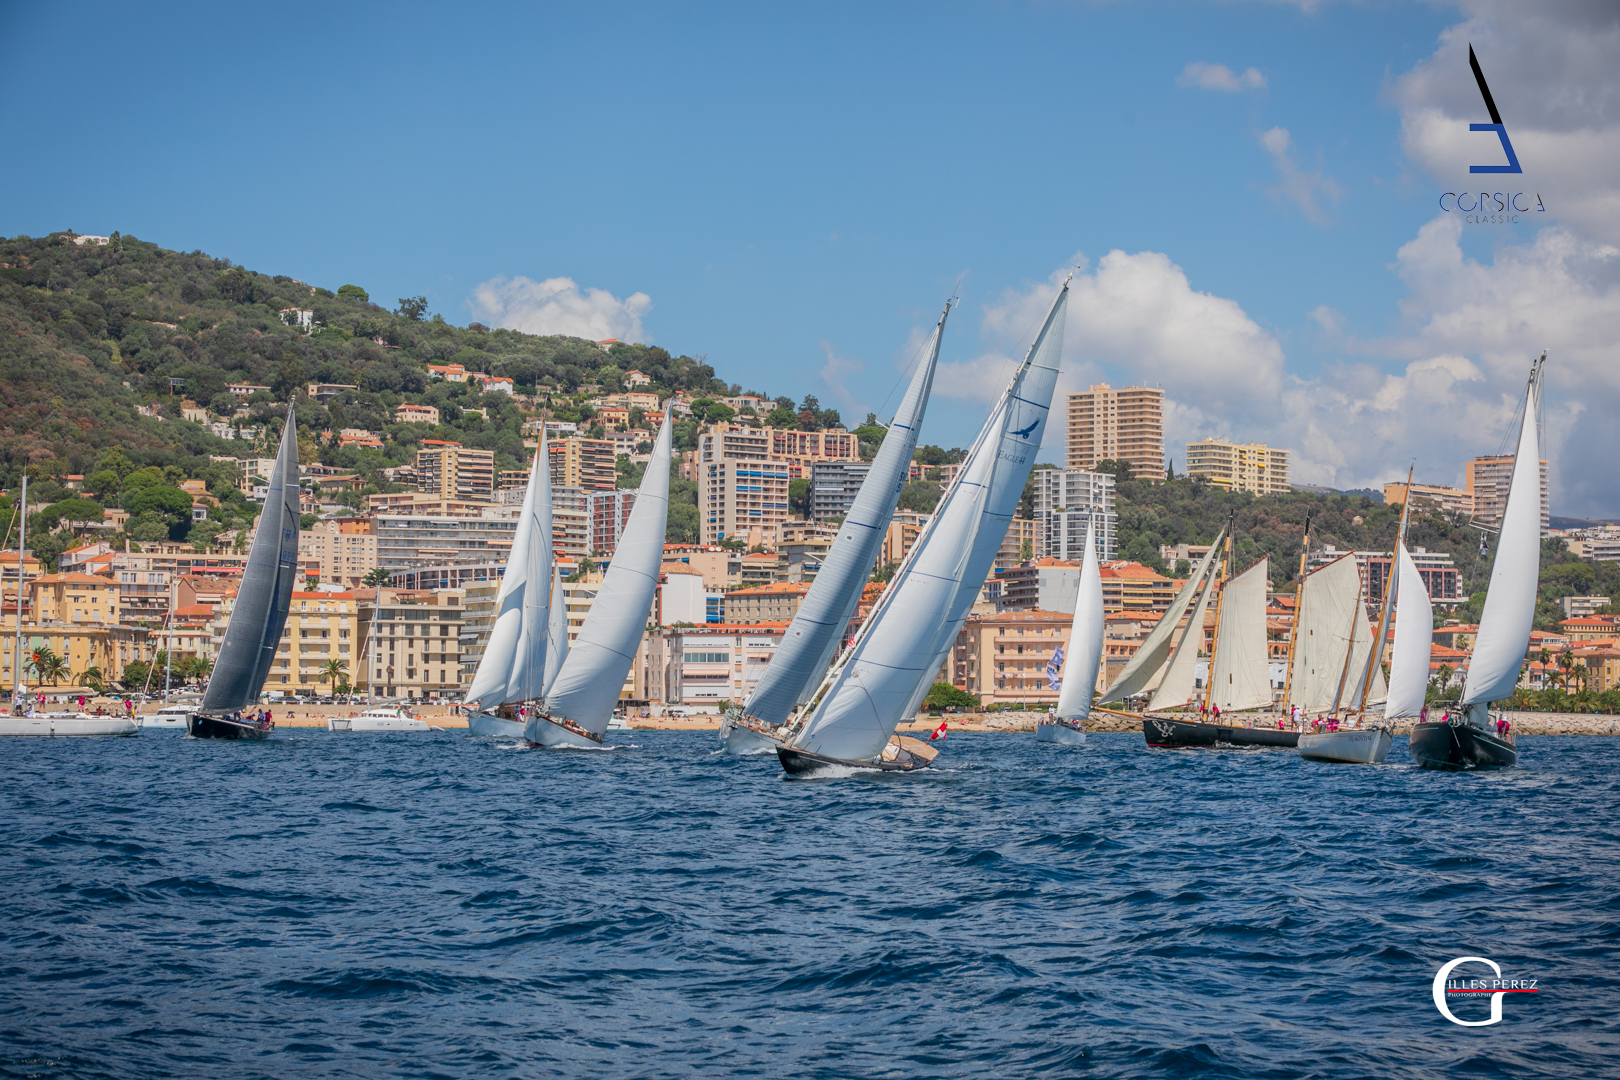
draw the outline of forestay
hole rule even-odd
[[[1265,615],[1269,559],[1262,559],[1225,583],[1220,601],[1217,631],[1211,676],[1211,702],[1225,711],[1260,708],[1271,704]]]

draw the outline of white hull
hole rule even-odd
[[[740,755],[772,752],[780,745],[780,741],[741,725],[732,724],[725,735],[724,749],[727,754]]]
[[[1356,729],[1333,732],[1301,733],[1296,746],[1301,757],[1310,760],[1339,763],[1379,764],[1385,761],[1392,743],[1392,733],[1383,729]]]
[[[329,730],[335,732],[364,733],[422,732],[433,730],[423,721],[394,710],[369,710],[358,716],[329,718],[327,725]]]
[[[125,717],[109,716],[76,715],[57,716],[43,715],[34,717],[0,716],[0,736],[84,737],[97,736],[136,736],[141,729],[133,721]]]
[[[525,738],[537,737],[536,745],[546,748],[569,748],[600,749],[602,744],[574,733],[556,724],[542,718],[533,723],[533,736],[526,734]]]
[[[516,720],[508,720],[481,712],[469,715],[468,720],[469,731],[472,735],[516,738],[523,738],[524,722]]]
[[[143,729],[166,730],[185,730],[187,726],[187,718],[185,714],[166,713],[168,714],[153,714],[137,717],[138,726]]]
[[[1037,725],[1037,742],[1062,745],[1083,745],[1086,741],[1086,733],[1082,730],[1059,723],[1044,722]]]
[[[613,731],[626,731],[633,730],[627,718],[615,715],[611,717],[606,730]]]

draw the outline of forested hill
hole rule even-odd
[[[450,325],[439,316],[426,317],[425,302],[407,297],[392,311],[372,302],[362,287],[347,284],[335,290],[255,272],[200,252],[177,252],[125,235],[79,243],[71,232],[0,240],[0,457],[0,484],[11,490],[27,464],[45,475],[89,474],[104,451],[117,446],[136,466],[178,467],[192,476],[210,453],[244,453],[243,445],[214,438],[200,425],[174,422],[182,396],[227,416],[237,403],[224,390],[229,381],[269,386],[252,400],[252,422],[278,428],[287,401],[312,381],[358,386],[325,406],[299,400],[300,427],[314,433],[356,428],[388,433],[386,452],[321,447],[321,461],[370,474],[380,466],[402,463],[424,436],[497,451],[503,468],[520,467],[523,456],[518,413],[511,397],[464,384],[428,383],[427,364],[452,363],[514,380],[520,393],[545,384],[569,393],[588,383],[613,391],[622,372],[639,368],[663,391],[727,392],[707,364],[651,346],[620,344],[607,353],[588,340]],[[392,423],[392,409],[405,400],[443,406],[444,429]],[[277,312],[291,307],[314,311],[314,333],[284,324]],[[156,405],[161,419],[136,411]],[[467,407],[488,408],[487,419]]]

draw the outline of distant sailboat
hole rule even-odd
[[[1166,698],[1156,696],[1167,678],[1166,663],[1171,659],[1175,633],[1188,608],[1200,595],[1200,589],[1209,576],[1227,530],[1223,528],[1171,604],[1122,670],[1095,703],[1097,707],[1144,696],[1151,690],[1155,692],[1152,708],[1171,708],[1191,702],[1194,688],[1194,666],[1191,661],[1202,644],[1204,607],[1201,603],[1195,619],[1190,621],[1180,640],[1184,642],[1193,637],[1192,651],[1188,655],[1184,691],[1166,691]],[[1141,713],[1121,713],[1140,719]]]
[[[536,701],[543,695],[549,656],[550,609],[554,587],[551,486],[548,449],[544,432],[533,462],[511,548],[496,598],[495,617],[488,640],[464,700],[478,705],[468,718],[469,730],[476,735],[522,737],[526,722],[517,714],[523,703]]]
[[[1085,743],[1084,721],[1089,717],[1102,653],[1105,617],[1099,564],[1096,552],[1095,518],[1088,518],[1085,550],[1078,584],[1075,611],[1060,677],[1059,696],[1052,719],[1037,726],[1037,742],[1078,745]]]
[[[893,737],[897,725],[914,714],[949,651],[999,549],[1039,449],[1060,360],[1069,285],[1065,281],[1027,353],[968,454],[961,471],[854,640],[831,669],[777,753],[788,774],[805,774],[840,765],[908,772],[929,766],[938,751],[917,739]]]
[[[667,518],[672,431],[670,417],[666,412],[632,510],[584,625],[545,693],[543,704],[529,709],[523,737],[532,745],[553,748],[567,747],[592,748],[601,746],[626,676],[633,663],[650,615],[662,560]]]
[[[812,695],[832,661],[870,575],[906,479],[929,398],[945,325],[952,306],[949,301],[940,317],[925,356],[914,375],[858,493],[813,583],[793,618],[774,657],[746,702],[726,715],[720,734],[727,753],[736,754],[772,750],[782,741],[790,715]]]
[[[267,493],[222,645],[212,671],[201,707],[188,720],[189,735],[200,738],[264,739],[270,727],[242,714],[256,703],[277,652],[298,574],[298,541],[301,517],[296,422],[293,410],[289,407],[277,456],[271,470]]]
[[[1462,713],[1449,721],[1416,724],[1409,741],[1410,752],[1421,768],[1455,770],[1510,767],[1517,764],[1517,740],[1490,721],[1489,704],[1513,696],[1529,641],[1538,591],[1541,514],[1539,419],[1543,370],[1546,352],[1532,364],[1508,495],[1501,522],[1486,600],[1471,653],[1461,701]]]

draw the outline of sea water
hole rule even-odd
[[[1019,1077],[1583,1077],[1620,1075],[1620,771],[1612,739],[1527,738],[1518,770],[1457,776],[1415,770],[1399,737],[1386,767],[1318,765],[1278,751],[1148,751],[1139,735],[1096,735],[1082,748],[1039,746],[1031,736],[953,734],[930,772],[787,781],[773,757],[720,756],[713,733],[615,732],[613,753],[529,751],[460,733],[355,736],[291,729],[264,743],[211,742],[155,733],[119,740],[5,739],[0,924],[0,1075],[40,1077]],[[1457,1027],[1433,1007],[1431,980],[1449,958],[1487,956],[1539,991],[1508,996],[1500,1025]],[[1485,1000],[1457,1002],[1459,1018],[1486,1017]]]

